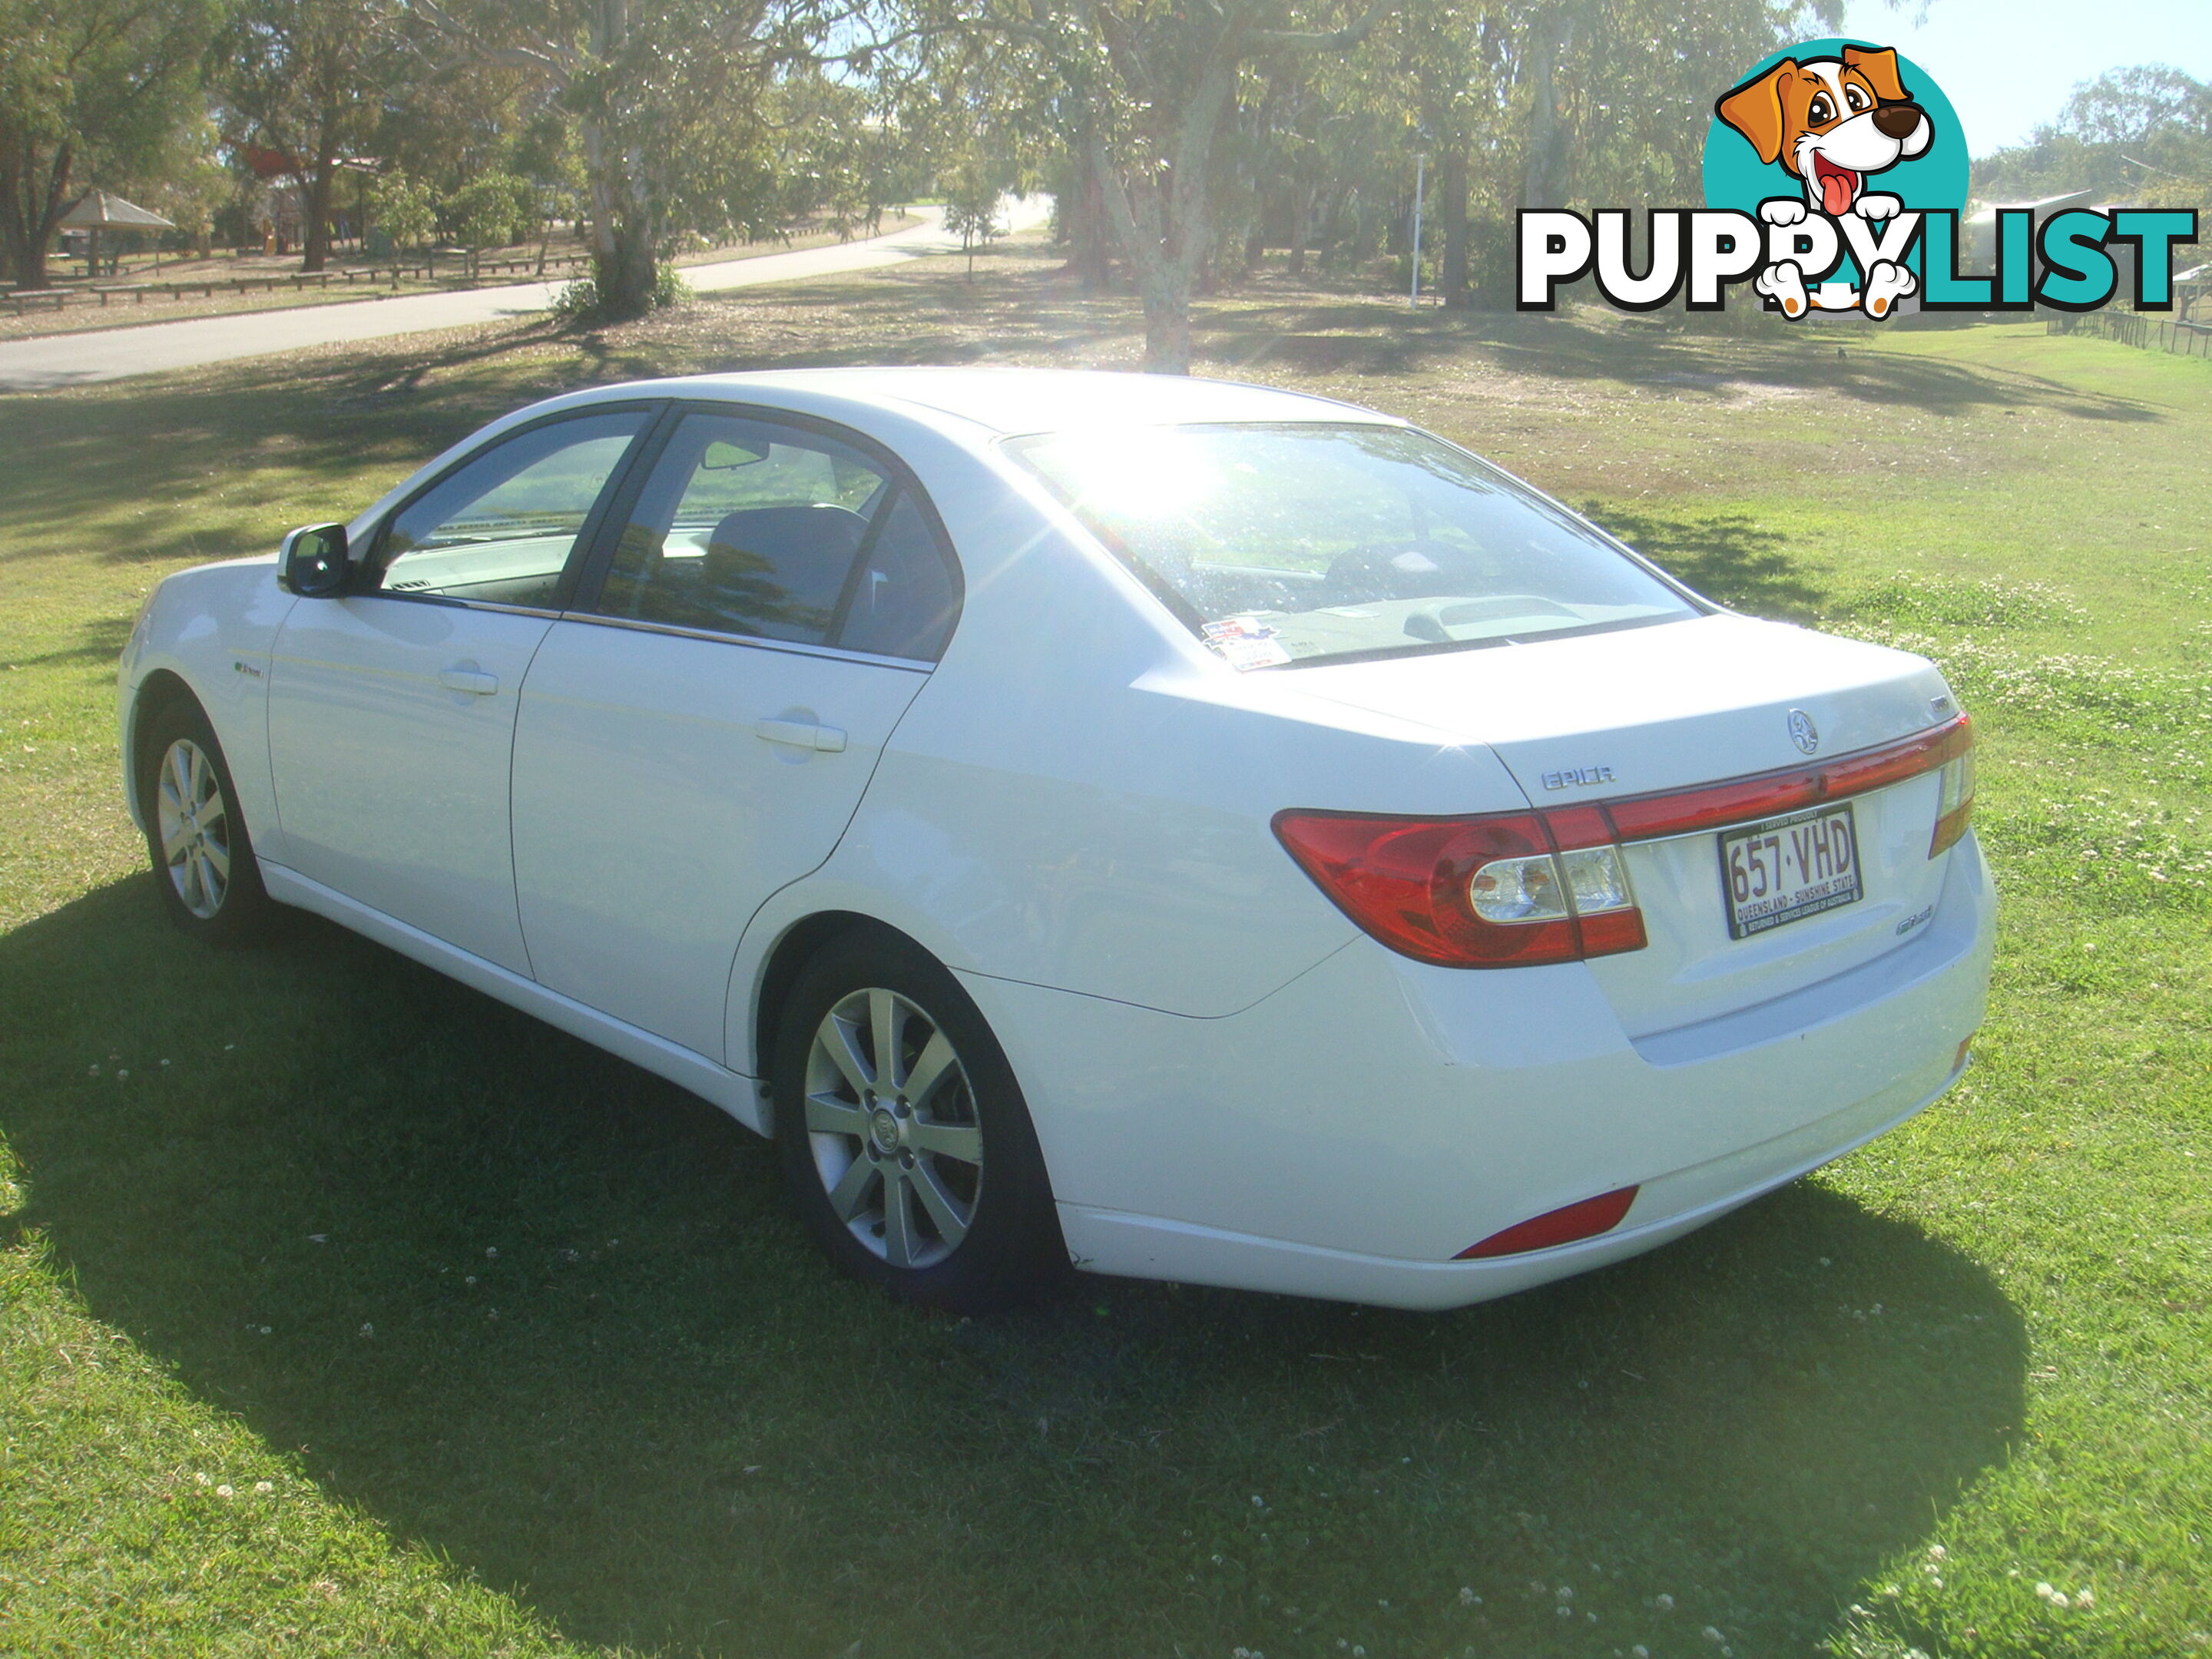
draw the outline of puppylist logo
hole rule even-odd
[[[1961,273],[1960,219],[1968,183],[1968,151],[1955,112],[1927,74],[1889,48],[1826,39],[1802,43],[1771,57],[1716,99],[1704,150],[1705,210],[1645,210],[1645,269],[1632,269],[1629,210],[1522,210],[1517,219],[1518,309],[1553,311],[1559,285],[1592,275],[1601,295],[1619,308],[1649,312],[1681,299],[1688,311],[1722,310],[1727,286],[1748,282],[1768,309],[1796,321],[1819,311],[1887,319],[1910,300],[1925,310],[2025,312],[2039,305],[2074,312],[2097,310],[2121,295],[2123,263],[2132,267],[2130,297],[2138,311],[2171,310],[2173,248],[2197,240],[2194,210],[2072,210],[2037,220],[2027,209],[1996,213],[1989,275]],[[2134,257],[2115,259],[2115,245],[2125,245]]]

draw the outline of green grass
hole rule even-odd
[[[1205,364],[1410,413],[1589,508],[1706,589],[1750,608],[1914,643],[1944,659],[1984,731],[1982,816],[2008,905],[1993,1008],[1967,1081],[1923,1120],[1725,1222],[1641,1261],[1481,1308],[1433,1317],[1101,1279],[1033,1314],[971,1324],[897,1308],[829,1273],[783,1212],[768,1149],[690,1097],[339,931],[304,917],[269,949],[213,956],[173,938],[155,911],[113,783],[112,667],[141,592],[166,569],[266,546],[290,523],[343,515],[488,415],[565,385],[695,368],[876,361],[1131,362],[1140,329],[1126,301],[1076,297],[1021,248],[849,282],[727,297],[601,337],[495,329],[0,404],[0,1652],[50,1654],[698,1652],[756,1655],[1424,1656],[2185,1655],[2212,1645],[2212,1042],[2208,799],[2212,368],[2022,326],[1714,341],[1632,324],[1447,318],[1269,282],[1208,307]]]

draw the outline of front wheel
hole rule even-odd
[[[1066,1269],[1066,1260],[1042,1158],[1012,1070],[975,1005],[947,970],[907,941],[887,934],[858,933],[834,941],[808,964],[787,1003],[771,1073],[777,1136],[794,1203],[828,1255],[848,1272],[919,1303],[963,1313],[983,1310],[1031,1297]]]
[[[226,945],[243,942],[265,928],[272,906],[264,891],[229,770],[205,714],[193,702],[177,699],[153,714],[142,747],[138,794],[155,880],[166,910],[180,930],[210,943]]]

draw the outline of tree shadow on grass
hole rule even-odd
[[[1683,331],[1660,320],[1619,318],[1599,313],[1534,316],[1437,311],[1413,313],[1370,297],[1320,301],[1309,293],[1270,299],[1264,284],[1255,292],[1215,302],[1202,313],[1201,336],[1208,356],[1249,371],[1283,368],[1310,374],[1401,376],[1487,362],[1518,374],[1568,381],[1604,380],[1686,396],[1739,397],[1747,388],[1793,392],[1853,403],[1957,415],[1990,408],[2041,407],[2078,418],[2130,423],[2161,422],[2166,411],[2147,401],[2091,392],[2039,376],[1885,349],[1878,336],[1792,333],[1782,337],[1737,337]]]
[[[915,1313],[834,1276],[787,1217],[769,1150],[693,1097],[337,929],[302,917],[268,949],[210,954],[168,932],[143,878],[96,892],[0,939],[0,1124],[24,1168],[27,1208],[88,1306],[348,1501],[588,1640],[708,1654],[1086,1654],[1337,1650],[1608,1655],[1635,1642],[1680,1653],[1711,1624],[1742,1653],[1806,1652],[1888,1556],[1917,1544],[1964,1488],[2004,1458],[2021,1422],[2024,1331],[1984,1270],[1939,1240],[1807,1182],[1640,1261],[1466,1312],[1431,1316],[1094,1279],[1036,1312],[974,1323]]]
[[[81,624],[76,630],[78,643],[41,653],[26,654],[16,659],[15,665],[20,668],[66,664],[112,665],[119,657],[132,628],[130,619],[118,615],[96,618]]]
[[[1698,592],[1734,609],[1767,617],[1804,623],[1816,620],[1830,594],[1825,581],[1790,550],[1786,538],[1743,513],[1698,511],[1694,507],[1668,508],[1589,501],[1579,503],[1577,510]]]

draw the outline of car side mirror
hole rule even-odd
[[[348,573],[348,538],[343,524],[330,523],[295,529],[283,540],[278,562],[278,580],[284,589],[301,597],[329,597],[343,590]]]

